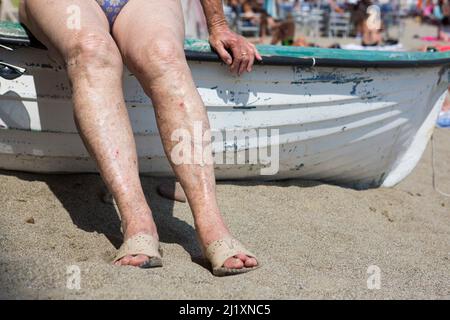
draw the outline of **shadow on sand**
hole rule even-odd
[[[86,232],[96,232],[104,235],[118,249],[121,245],[123,238],[121,230],[121,222],[117,211],[113,205],[105,203],[102,199],[106,192],[106,188],[99,174],[67,174],[61,175],[35,174],[0,170],[0,174],[16,177],[24,181],[35,181],[44,182],[66,210],[75,226]],[[156,222],[161,242],[179,244],[190,254],[192,261],[205,266],[197,241],[195,230],[191,225],[173,216],[174,201],[160,197],[156,191],[157,185],[162,182],[170,183],[171,179],[158,179],[146,177],[141,177],[142,185]],[[187,203],[186,210],[190,210]],[[174,179],[172,183],[175,188]]]
[[[39,181],[45,183],[67,211],[73,223],[79,228],[87,232],[96,232],[105,235],[112,244],[117,248],[121,245],[123,239],[122,235],[120,218],[114,206],[101,200],[106,192],[106,188],[99,174],[69,174],[59,175],[35,174],[0,170],[0,174],[14,176],[25,181]],[[156,191],[158,184],[164,183],[175,188],[175,180],[159,178],[141,177],[142,185],[156,222],[161,242],[181,245],[190,255],[192,261],[208,269],[208,264],[203,258],[197,241],[195,229],[189,224],[173,215],[174,201],[163,198]],[[295,186],[302,188],[314,187],[322,183],[312,181],[290,180],[271,182],[265,182],[264,181],[222,181],[217,183],[221,185],[230,185],[253,186],[260,185],[284,187]],[[186,210],[190,210],[186,203]]]

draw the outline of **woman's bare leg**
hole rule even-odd
[[[194,137],[194,122],[201,122],[204,130],[210,129],[205,108],[194,83],[183,51],[184,33],[184,25],[182,9],[179,0],[131,0],[120,13],[113,27],[113,35],[128,67],[132,70],[153,102],[157,120],[165,151],[172,163],[173,168],[186,194],[194,216],[197,231],[202,246],[206,247],[210,243],[229,235],[229,231],[222,218],[216,200],[216,196],[214,170],[212,165],[185,164],[175,165],[171,159],[171,152],[176,142],[171,141],[171,136],[174,130],[181,129],[187,130]],[[257,261],[244,255],[239,255],[226,261],[225,266],[229,268],[255,267]]]
[[[124,100],[122,89],[122,75],[123,63],[119,50],[110,34],[108,22],[103,12],[94,0],[25,0],[21,5],[21,19],[41,41],[65,63],[72,86],[74,106],[74,115],[82,138],[86,146],[96,161],[100,172],[108,188],[116,200],[121,215],[125,239],[142,232],[157,236],[157,230],[140,184],[135,143]],[[77,11],[67,9],[71,6],[78,6],[80,15],[80,28],[76,29],[68,25],[69,14]],[[138,266],[146,262],[149,258],[141,255],[133,257],[129,256],[123,258],[119,263]]]

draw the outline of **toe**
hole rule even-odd
[[[240,254],[236,255],[236,257],[241,260],[244,264],[245,267],[249,268],[257,266],[257,260],[254,258],[252,258],[244,254]]]
[[[225,261],[224,266],[225,268],[234,269],[242,269],[244,266],[244,262],[240,259],[235,256],[230,258]]]
[[[129,256],[126,256],[124,257],[118,261],[119,265],[128,265],[130,261],[130,259],[133,257]]]
[[[129,265],[133,266],[138,267],[148,262],[149,259],[150,258],[144,255],[136,255],[131,258],[129,262]]]
[[[247,257],[247,260],[244,262],[245,266],[245,267],[249,268],[256,267],[258,264],[257,260],[254,258]]]
[[[245,263],[249,258],[249,257],[244,254],[237,254],[236,257],[237,258],[241,260],[241,261]]]

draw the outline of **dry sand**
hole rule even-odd
[[[206,267],[198,249],[188,206],[160,198],[154,190],[158,180],[147,178],[142,179],[158,223],[164,252],[164,268],[149,270],[113,266],[109,263],[120,240],[119,220],[113,207],[100,201],[103,185],[97,175],[53,176],[0,172],[0,298],[78,299],[83,298],[143,299],[192,298],[238,299],[371,298],[383,299],[398,298],[450,299],[450,199],[440,195],[432,189],[430,147],[413,174],[395,188],[359,191],[313,182],[291,181],[265,184],[245,183],[221,183],[218,187],[219,200],[225,216],[235,234],[258,253],[264,266],[258,271],[232,278],[214,278]],[[435,134],[437,158],[438,183],[441,189],[450,193],[450,130],[440,129]],[[82,273],[80,290],[67,290],[67,266],[78,265]],[[371,264],[381,268],[381,290],[367,289],[367,269]]]

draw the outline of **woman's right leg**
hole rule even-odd
[[[119,51],[109,32],[109,24],[102,10],[94,0],[22,0],[20,14],[22,22],[66,65],[73,91],[74,115],[81,136],[87,148],[97,163],[98,168],[107,186],[117,203],[121,216],[125,240],[139,233],[146,233],[158,238],[156,228],[139,180],[136,147],[123,96],[122,83],[123,62]],[[145,255],[123,257],[118,263],[139,266],[149,260]],[[78,28],[76,19],[80,19]]]

